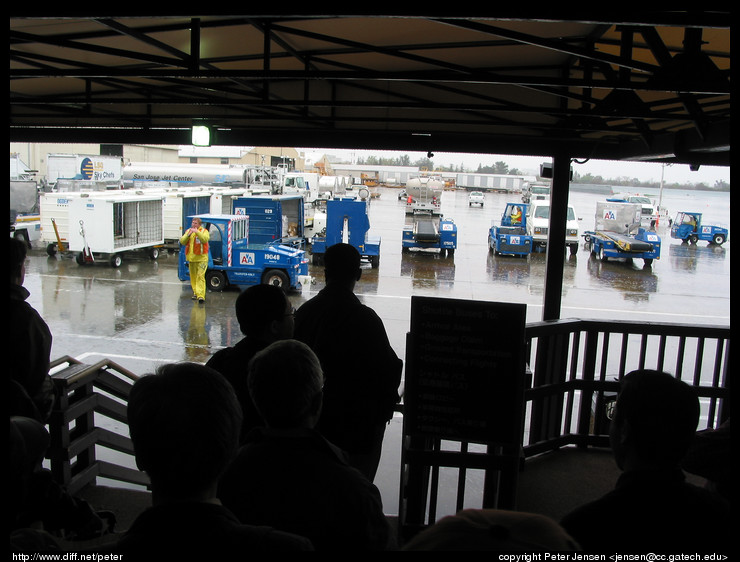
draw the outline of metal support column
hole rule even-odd
[[[554,320],[560,318],[561,299],[563,279],[563,269],[566,250],[565,239],[567,216],[570,175],[570,157],[561,154],[553,157],[553,168],[551,192],[550,219],[548,233],[546,265],[544,289],[543,320]]]

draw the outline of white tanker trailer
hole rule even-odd
[[[130,163],[122,168],[122,178],[125,186],[141,187],[142,185],[157,182],[164,182],[181,185],[228,184],[240,183],[245,184],[250,183],[250,173],[255,170],[245,167],[240,167],[225,165],[146,163]]]

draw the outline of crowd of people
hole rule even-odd
[[[117,554],[191,556],[274,551],[494,551],[725,552],[729,547],[729,421],[715,432],[696,434],[700,406],[694,388],[664,372],[640,370],[624,376],[611,421],[610,439],[614,459],[622,473],[613,491],[556,521],[542,515],[490,509],[467,510],[444,518],[401,545],[385,517],[380,492],[374,483],[386,427],[399,401],[402,363],[391,347],[381,319],[353,293],[361,272],[359,252],[348,244],[329,247],[325,256],[326,287],[295,311],[280,288],[262,284],[247,288],[236,298],[235,313],[244,338],[232,347],[220,350],[204,364],[189,362],[166,364],[134,382],[126,408],[137,467],[149,475],[152,503],[110,546]],[[17,353],[10,379],[11,553],[60,550],[58,538],[78,540],[115,531],[115,514],[98,512],[65,492],[40,465],[49,440],[45,425],[56,398],[48,373],[52,334],[38,313],[25,302],[29,294],[23,286],[25,247],[11,238],[11,318],[17,328],[11,342]],[[361,332],[370,354],[357,355],[347,346],[337,346],[345,334]],[[701,488],[686,482],[685,469],[707,476],[713,488]]]

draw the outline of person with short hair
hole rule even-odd
[[[693,440],[700,414],[698,397],[694,388],[665,372],[644,369],[631,372],[623,378],[612,417],[610,432],[611,447],[616,463],[622,471],[614,490],[594,501],[575,509],[561,520],[561,526],[587,551],[612,552],[724,552],[729,546],[729,509],[727,504],[706,490],[686,482],[681,464]]]
[[[8,332],[8,348],[13,351],[8,355],[9,361],[8,369],[9,375],[6,385],[10,414],[32,418],[46,424],[56,401],[56,391],[49,373],[52,344],[52,334],[47,324],[38,312],[27,301],[31,293],[23,286],[25,278],[25,264],[27,256],[27,245],[17,238],[10,238],[10,305],[8,321],[11,328]]]
[[[307,344],[318,355],[325,377],[324,404],[318,429],[330,441],[348,453],[351,464],[359,469],[372,481],[378,468],[386,425],[392,418],[395,406],[400,400],[398,392],[403,364],[392,347],[382,321],[376,312],[362,303],[354,293],[354,288],[362,273],[359,251],[350,244],[340,243],[328,248],[324,256],[326,286],[317,294],[298,308],[295,319],[295,338]]]
[[[223,374],[234,388],[243,411],[243,421],[241,435],[241,443],[252,428],[263,425],[262,419],[254,407],[247,385],[247,369],[250,361],[256,353],[275,341],[292,337],[293,333],[293,319],[294,311],[290,301],[282,289],[273,285],[259,284],[247,288],[240,293],[235,302],[235,314],[244,337],[234,345],[217,351],[205,364]]]
[[[269,527],[244,525],[216,497],[218,480],[236,454],[241,426],[241,410],[233,389],[226,379],[214,370],[199,364],[185,362],[160,366],[155,374],[143,376],[134,383],[129,396],[127,415],[137,466],[148,474],[151,484],[153,505],[137,517],[131,527],[119,541],[117,550],[121,553],[176,556],[195,556],[233,554],[247,555],[252,552],[314,549],[307,539],[279,531]]]
[[[265,427],[256,428],[248,434],[247,442],[220,481],[218,497],[243,523],[267,525],[309,538],[317,551],[337,551],[354,552],[387,550],[393,546],[389,526],[384,514],[379,490],[359,471],[348,464],[345,454],[314,429],[322,408],[323,375],[318,358],[305,344],[291,339],[277,341],[256,354],[249,367],[249,389],[256,408],[265,421]]]

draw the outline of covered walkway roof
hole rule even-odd
[[[730,12],[686,11],[495,10],[453,8],[425,10],[436,15],[390,12],[385,15],[330,15],[202,12],[160,15],[126,5],[99,5],[86,9],[84,3],[62,8],[33,6],[33,13],[10,13],[10,141],[189,144],[191,125],[199,121],[215,127],[214,144],[443,151],[551,156],[557,150],[573,158],[677,162],[695,165],[730,165]]]
[[[624,160],[730,166],[730,11],[718,11],[503,9],[490,10],[452,3],[450,7],[401,12],[395,7],[376,16],[349,11],[339,15],[264,12],[228,13],[210,11],[158,14],[131,5],[97,4],[90,9],[77,2],[70,6],[13,6],[10,21],[10,141],[30,142],[190,144],[190,126],[203,123],[213,128],[212,144],[231,146],[279,146],[486,153],[551,157],[553,183],[543,319],[559,318],[570,162],[587,159]]]

